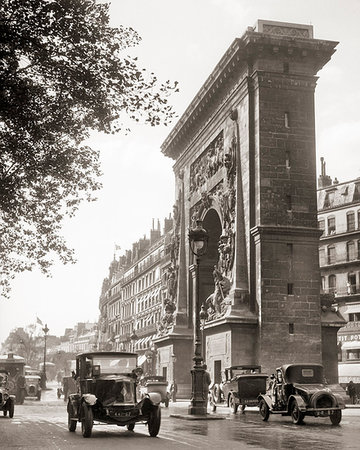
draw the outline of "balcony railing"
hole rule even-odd
[[[336,298],[337,297],[342,296],[348,296],[360,294],[360,285],[350,285],[350,286],[331,288],[322,289],[322,293],[327,294],[334,294]]]

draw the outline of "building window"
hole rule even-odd
[[[287,151],[285,153],[286,164],[286,168],[289,169],[290,169],[291,166],[290,161],[290,153],[291,152]]]
[[[294,333],[294,323],[289,323],[289,334],[293,335]]]
[[[328,227],[328,235],[335,234],[336,230],[335,219],[335,217],[329,217],[327,221]]]
[[[292,200],[291,195],[286,195],[287,210],[290,211],[292,210]]]
[[[321,219],[323,220],[319,220],[318,222],[318,226],[319,230],[323,231],[322,232],[322,234],[321,237],[324,234],[325,230],[325,220]]]
[[[284,115],[284,124],[286,128],[289,128],[290,126],[290,117],[289,112],[285,112]]]
[[[354,212],[350,212],[348,213],[347,214],[347,231],[354,231],[355,229],[355,216]]]
[[[288,283],[287,286],[287,291],[288,295],[293,295],[293,290],[294,286],[293,283]]]
[[[335,293],[336,291],[336,275],[329,275],[328,281],[329,285],[329,292],[331,293]]]
[[[328,262],[328,264],[334,264],[336,261],[336,257],[335,246],[329,246],[327,250]]]
[[[356,259],[355,244],[353,241],[351,241],[347,243],[347,261],[352,261]]]
[[[356,360],[360,359],[360,348],[359,350],[355,349],[350,350],[352,351],[347,351],[347,360]]]
[[[322,267],[326,264],[325,259],[325,251],[323,248],[319,250],[319,263],[320,267]]]
[[[349,313],[349,322],[356,322],[360,321],[360,312],[358,313]]]

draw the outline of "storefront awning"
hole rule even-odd
[[[355,341],[351,341],[343,342],[341,348],[345,350],[354,349],[360,349],[360,340],[353,340]]]
[[[339,377],[360,377],[360,363],[339,363],[338,368],[339,373]]]
[[[340,307],[340,310],[341,314],[359,313],[360,313],[360,304],[350,304],[352,305],[347,305],[344,307]]]
[[[144,355],[140,355],[138,358],[138,366],[141,366],[146,360],[146,356]]]

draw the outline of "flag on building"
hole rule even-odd
[[[37,317],[36,318],[36,323],[42,326],[43,324],[41,320]]]

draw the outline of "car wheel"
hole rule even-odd
[[[71,404],[69,402],[67,407],[68,413],[68,430],[71,432],[75,432],[77,425],[77,420],[72,420],[74,416],[73,413],[73,409]]]
[[[127,428],[129,431],[133,431],[135,427],[135,425],[133,422],[132,424],[128,424],[127,427]]]
[[[298,404],[296,400],[294,400],[291,406],[291,415],[293,423],[298,425],[302,423],[305,415],[304,413],[300,411]]]
[[[236,414],[238,409],[238,406],[240,406],[236,403],[234,395],[230,395],[229,401],[229,405],[232,413]]]
[[[148,430],[151,437],[156,437],[159,432],[160,428],[161,420],[161,410],[159,406],[154,406],[150,412],[150,416],[148,422]]]
[[[3,413],[4,416],[7,416],[7,410],[4,410]]]
[[[86,405],[87,404],[83,403],[82,408],[82,416],[81,423],[82,433],[83,437],[87,438],[91,436],[93,424],[93,412],[91,407]]]
[[[334,425],[339,425],[340,421],[341,423],[342,415],[342,411],[340,410],[335,410],[330,413],[330,420],[333,426]]]
[[[259,412],[261,416],[263,421],[267,421],[269,419],[270,411],[269,407],[265,401],[264,399],[261,399],[259,403]]]
[[[14,401],[12,400],[10,401],[9,410],[9,417],[12,418],[13,418],[14,414]]]
[[[37,400],[40,401],[41,399],[41,392],[40,390],[37,394]]]
[[[167,397],[164,402],[165,403],[165,407],[168,407],[169,405],[169,400]]]

